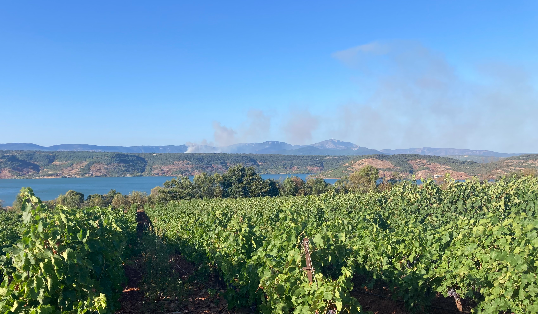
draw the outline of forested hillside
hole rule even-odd
[[[55,152],[33,151],[0,151],[0,178],[46,178],[69,177],[112,177],[135,176],[166,176],[193,175],[205,172],[210,174],[217,173],[222,173],[232,166],[240,164],[254,167],[257,173],[268,174],[291,173],[318,173],[322,171],[335,168],[349,160],[350,156],[312,156],[233,154],[137,154],[90,152]]]
[[[508,174],[516,172],[520,172],[525,169],[530,169],[534,170],[538,169],[538,154],[516,156],[516,157],[505,158],[489,163],[464,160],[458,160],[453,158],[424,155],[403,155],[385,155],[353,156],[349,161],[344,163],[336,168],[327,170],[318,175],[321,177],[327,177],[340,178],[348,175],[367,165],[374,166],[380,170],[380,176],[384,178],[438,178],[443,176],[448,173],[454,179],[462,180],[477,176],[481,179],[495,179]]]
[[[485,179],[494,179],[506,174],[523,170],[524,169],[538,169],[538,155],[525,155],[500,159],[494,162],[482,163],[445,157],[421,155],[385,155],[339,156],[288,155],[272,154],[256,154],[192,153],[134,154],[102,152],[57,152],[35,151],[0,151],[0,178],[47,178],[70,177],[114,177],[137,176],[169,176],[222,173],[234,165],[242,164],[247,167],[253,167],[257,173],[264,174],[297,173],[311,173],[326,178],[340,178],[354,172],[367,165],[371,165],[379,169],[381,177],[388,178],[394,177],[407,178],[437,178],[449,173],[454,179],[465,179],[475,176]]]

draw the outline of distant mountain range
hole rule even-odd
[[[403,154],[436,155],[434,156],[476,156],[509,157],[523,155],[518,153],[502,153],[486,150],[454,149],[455,148],[432,148],[428,147],[403,149],[389,149],[377,150],[361,147],[352,143],[331,139],[324,141],[309,145],[293,145],[288,143],[276,141],[268,141],[261,143],[246,143],[238,144],[222,147],[216,147],[208,145],[187,144],[183,145],[153,146],[132,146],[128,147],[120,146],[102,146],[83,144],[63,144],[46,147],[29,143],[14,143],[0,144],[0,150],[63,151],[82,151],[105,152],[132,153],[223,153],[246,154],[270,154],[293,155],[367,155],[384,154],[388,155]]]
[[[352,143],[332,139],[309,145],[293,145],[288,143],[277,141],[268,141],[261,143],[244,143],[221,147],[216,147],[205,145],[188,144],[188,148],[186,153],[224,153],[247,154],[270,154],[293,155],[362,155],[383,154],[380,151],[359,146]]]

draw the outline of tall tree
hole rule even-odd
[[[65,195],[61,195],[56,199],[56,203],[60,205],[63,205],[67,207],[76,208],[80,208],[84,203],[84,194],[77,192],[73,190],[69,190]]]
[[[326,183],[324,179],[320,178],[311,178],[306,181],[306,188],[308,192],[306,192],[310,195],[317,195],[325,193],[329,191],[330,189],[330,184]]]
[[[349,188],[352,191],[358,193],[366,193],[372,191],[376,188],[376,182],[379,177],[379,170],[371,165],[366,165],[358,171],[350,175],[348,180]]]

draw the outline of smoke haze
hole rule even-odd
[[[530,76],[524,69],[500,63],[490,63],[477,66],[476,71],[478,79],[472,81],[464,78],[447,62],[443,55],[430,50],[416,42],[399,41],[395,42],[370,43],[334,53],[333,57],[356,71],[361,80],[357,87],[362,90],[372,88],[363,101],[350,102],[337,108],[336,124],[331,126],[333,136],[349,140],[361,146],[375,148],[442,147],[451,147],[495,150],[517,152],[538,151],[538,126],[536,119],[538,112],[538,97]]]
[[[221,152],[221,147],[223,147],[235,144],[268,140],[269,134],[271,127],[271,117],[265,114],[262,110],[252,109],[247,112],[247,120],[236,130],[230,127],[226,127],[217,121],[213,121],[213,134],[215,143],[204,140],[200,143],[187,143],[188,148],[187,153],[212,153]]]
[[[282,129],[287,140],[292,144],[304,144],[311,143],[313,136],[313,132],[319,127],[320,123],[319,118],[311,114],[306,108],[302,110],[292,110],[289,115],[287,120],[283,126]]]
[[[538,152],[538,124],[535,120],[538,115],[538,93],[533,81],[534,77],[524,68],[498,62],[493,62],[476,65],[472,73],[462,74],[446,60],[443,54],[431,50],[416,41],[386,41],[369,43],[333,53],[332,57],[350,69],[361,98],[341,104],[329,103],[322,114],[306,109],[291,109],[282,120],[273,121],[271,116],[258,109],[248,111],[245,121],[236,128],[228,127],[217,121],[213,121],[214,141],[217,148],[234,144],[284,139],[291,144],[308,144],[330,138],[335,138],[352,142],[360,146],[377,149],[392,149],[418,147],[434,147],[484,149],[515,153],[524,152]],[[216,152],[205,142],[189,146],[189,152]],[[278,132],[276,138],[272,138],[272,128]]]

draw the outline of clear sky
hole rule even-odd
[[[208,143],[216,145],[273,140],[302,144],[335,138],[371,148],[447,147],[495,150],[505,152],[538,152],[538,1],[309,1],[0,1],[0,143],[24,142],[45,145],[80,143],[103,145],[175,145],[187,143]]]

